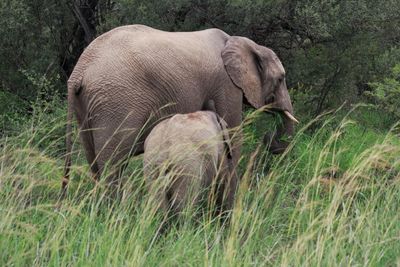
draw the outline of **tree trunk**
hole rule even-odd
[[[62,70],[62,74],[63,79],[67,80],[70,74],[71,74],[76,63],[83,51],[93,40],[96,36],[96,26],[98,26],[98,8],[99,0],[75,0],[70,4],[70,8],[76,20],[71,36],[64,38],[65,43],[63,51],[60,55],[60,63]]]

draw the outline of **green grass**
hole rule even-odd
[[[327,115],[300,128],[291,148],[282,156],[257,155],[254,161],[249,161],[263,130],[259,118],[245,129],[246,140],[241,167],[242,178],[230,224],[224,224],[206,213],[198,218],[171,225],[163,236],[156,235],[163,217],[158,214],[151,198],[146,192],[142,174],[140,157],[133,159],[124,174],[126,182],[122,195],[114,200],[110,199],[103,182],[96,186],[92,182],[78,142],[74,148],[73,176],[67,198],[60,209],[55,209],[60,186],[63,164],[62,152],[64,119],[62,110],[49,115],[40,111],[20,131],[1,139],[0,158],[0,266],[30,266],[34,265],[67,266],[209,266],[263,266],[268,265],[295,266],[391,266],[400,265],[400,154],[399,127],[391,130],[376,129],[351,120],[351,115]],[[309,129],[314,125],[319,125],[312,134]]]

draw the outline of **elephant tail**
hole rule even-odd
[[[80,84],[77,86],[72,85],[68,84],[67,114],[66,135],[66,151],[65,158],[64,175],[62,178],[60,200],[64,199],[69,181],[71,163],[72,141],[71,142],[72,135],[73,105],[73,95],[77,92],[79,92]],[[72,87],[74,88],[69,88]]]

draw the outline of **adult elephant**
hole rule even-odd
[[[70,135],[73,110],[81,130],[80,135],[92,172],[97,175],[102,173],[107,161],[115,167],[130,155],[142,154],[144,140],[154,124],[153,122],[169,114],[194,112],[200,110],[213,110],[227,122],[229,129],[238,126],[242,120],[242,107],[244,100],[257,109],[269,103],[274,109],[284,115],[284,122],[276,135],[267,135],[275,137],[269,150],[278,153],[283,151],[288,144],[279,140],[284,133],[293,134],[293,110],[285,81],[285,71],[279,59],[273,51],[244,37],[230,36],[217,28],[194,32],[167,32],[140,25],[130,25],[116,28],[100,36],[92,42],[82,54],[68,81],[68,109],[67,152],[65,174],[62,187],[64,193],[68,182],[71,159],[71,144]],[[236,184],[235,175],[227,186],[228,202],[232,203]],[[233,146],[232,156],[233,166],[237,163],[240,153],[240,144]]]

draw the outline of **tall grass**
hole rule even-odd
[[[187,220],[178,225],[172,224],[163,235],[156,235],[162,219],[146,191],[140,157],[133,159],[124,174],[125,185],[120,197],[111,200],[104,183],[94,184],[79,146],[75,145],[72,178],[67,198],[60,209],[56,209],[63,163],[59,149],[63,143],[63,118],[43,114],[36,117],[18,134],[2,138],[0,157],[0,265],[29,266],[33,265],[76,266],[180,266],[184,265],[241,266],[253,265],[310,266],[354,265],[367,266],[392,266],[400,264],[400,149],[398,125],[384,134],[364,128],[346,116],[341,120],[331,114],[312,122],[300,129],[291,146],[283,156],[274,157],[253,151],[259,138],[250,125],[244,130],[248,143],[243,150],[242,175],[234,208],[228,225],[206,213],[198,219]],[[311,134],[306,130],[318,123],[318,130]]]

